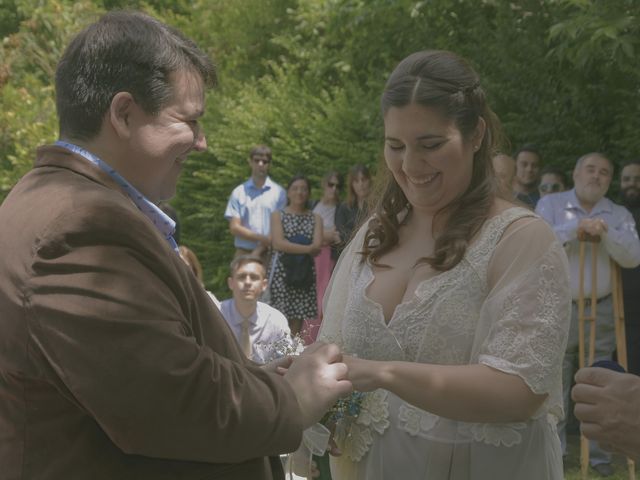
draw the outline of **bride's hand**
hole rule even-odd
[[[354,390],[365,392],[381,388],[379,374],[383,362],[362,359],[343,354],[343,362],[347,365],[348,371],[348,378],[352,383]]]

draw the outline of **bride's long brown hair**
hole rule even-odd
[[[434,220],[441,215],[446,215],[443,232],[436,238],[434,252],[431,257],[420,259],[418,263],[426,262],[437,271],[450,270],[461,261],[472,238],[479,230],[488,217],[490,208],[496,195],[496,188],[491,161],[498,139],[502,140],[498,119],[488,106],[477,74],[465,60],[450,52],[433,50],[414,53],[403,60],[394,70],[388,80],[381,98],[381,107],[383,117],[391,107],[399,108],[414,104],[437,109],[447,118],[453,120],[465,141],[470,141],[481,118],[486,122],[486,131],[480,147],[474,154],[471,182],[464,193],[435,214]],[[405,195],[386,166],[383,159],[374,186],[376,190],[371,197],[377,199],[372,209],[373,217],[368,226],[362,252],[364,258],[379,266],[379,258],[398,244],[398,228],[411,214],[411,207]]]

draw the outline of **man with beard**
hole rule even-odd
[[[531,144],[526,144],[515,154],[516,170],[513,188],[517,199],[527,205],[532,209],[535,209],[536,205],[540,198],[538,187],[541,160],[540,155],[536,147]]]
[[[565,415],[568,411],[570,388],[578,362],[578,332],[577,301],[579,297],[579,235],[586,234],[601,239],[592,245],[597,249],[597,308],[595,360],[609,360],[615,348],[615,334],[612,309],[610,257],[624,268],[632,268],[640,265],[640,244],[633,217],[627,209],[605,198],[613,173],[613,163],[601,153],[589,153],[578,159],[573,174],[574,190],[551,194],[540,199],[536,210],[553,228],[560,242],[564,244],[570,264],[570,279],[573,299],[571,327],[563,365],[563,387]],[[590,443],[590,465],[602,476],[612,476],[611,455],[600,448],[594,441]],[[592,274],[590,256],[587,256],[584,269],[585,298],[589,299]],[[557,425],[564,452],[566,453],[566,420]],[[591,307],[589,300],[584,301],[588,313]],[[589,334],[589,324],[585,328],[586,339]]]
[[[625,316],[628,363],[628,371],[637,375],[640,373],[640,268],[622,269],[624,306]],[[625,164],[621,172],[620,183],[622,204],[633,214],[637,229],[640,221],[640,160],[634,160]]]

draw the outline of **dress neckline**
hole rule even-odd
[[[513,206],[504,210],[485,221],[477,238],[472,244],[468,246],[463,257],[457,265],[451,269],[426,278],[420,281],[416,286],[412,295],[406,300],[400,302],[395,306],[389,320],[385,317],[383,308],[381,304],[373,300],[368,296],[367,291],[375,279],[375,275],[368,260],[364,262],[363,270],[369,277],[366,281],[363,288],[363,299],[375,308],[384,327],[388,328],[393,324],[399,310],[411,305],[420,298],[415,293],[429,283],[444,279],[459,270],[462,264],[468,262],[469,255],[484,242],[488,232],[491,231],[490,227],[502,220],[506,220],[507,225],[518,219],[528,216],[534,216],[534,213],[524,207]]]

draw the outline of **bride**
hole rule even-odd
[[[343,418],[336,427],[335,440],[343,455],[332,459],[333,480],[423,479],[484,480],[554,480],[563,478],[561,451],[555,425],[562,414],[561,367],[569,323],[570,303],[567,260],[562,248],[547,225],[533,213],[498,197],[491,165],[499,122],[488,106],[477,75],[463,59],[446,51],[424,51],[409,56],[396,67],[385,87],[381,100],[385,134],[384,163],[379,169],[384,178],[371,219],[359,231],[341,257],[325,297],[325,316],[319,339],[338,343],[343,349],[354,389],[366,392],[358,417]]]

